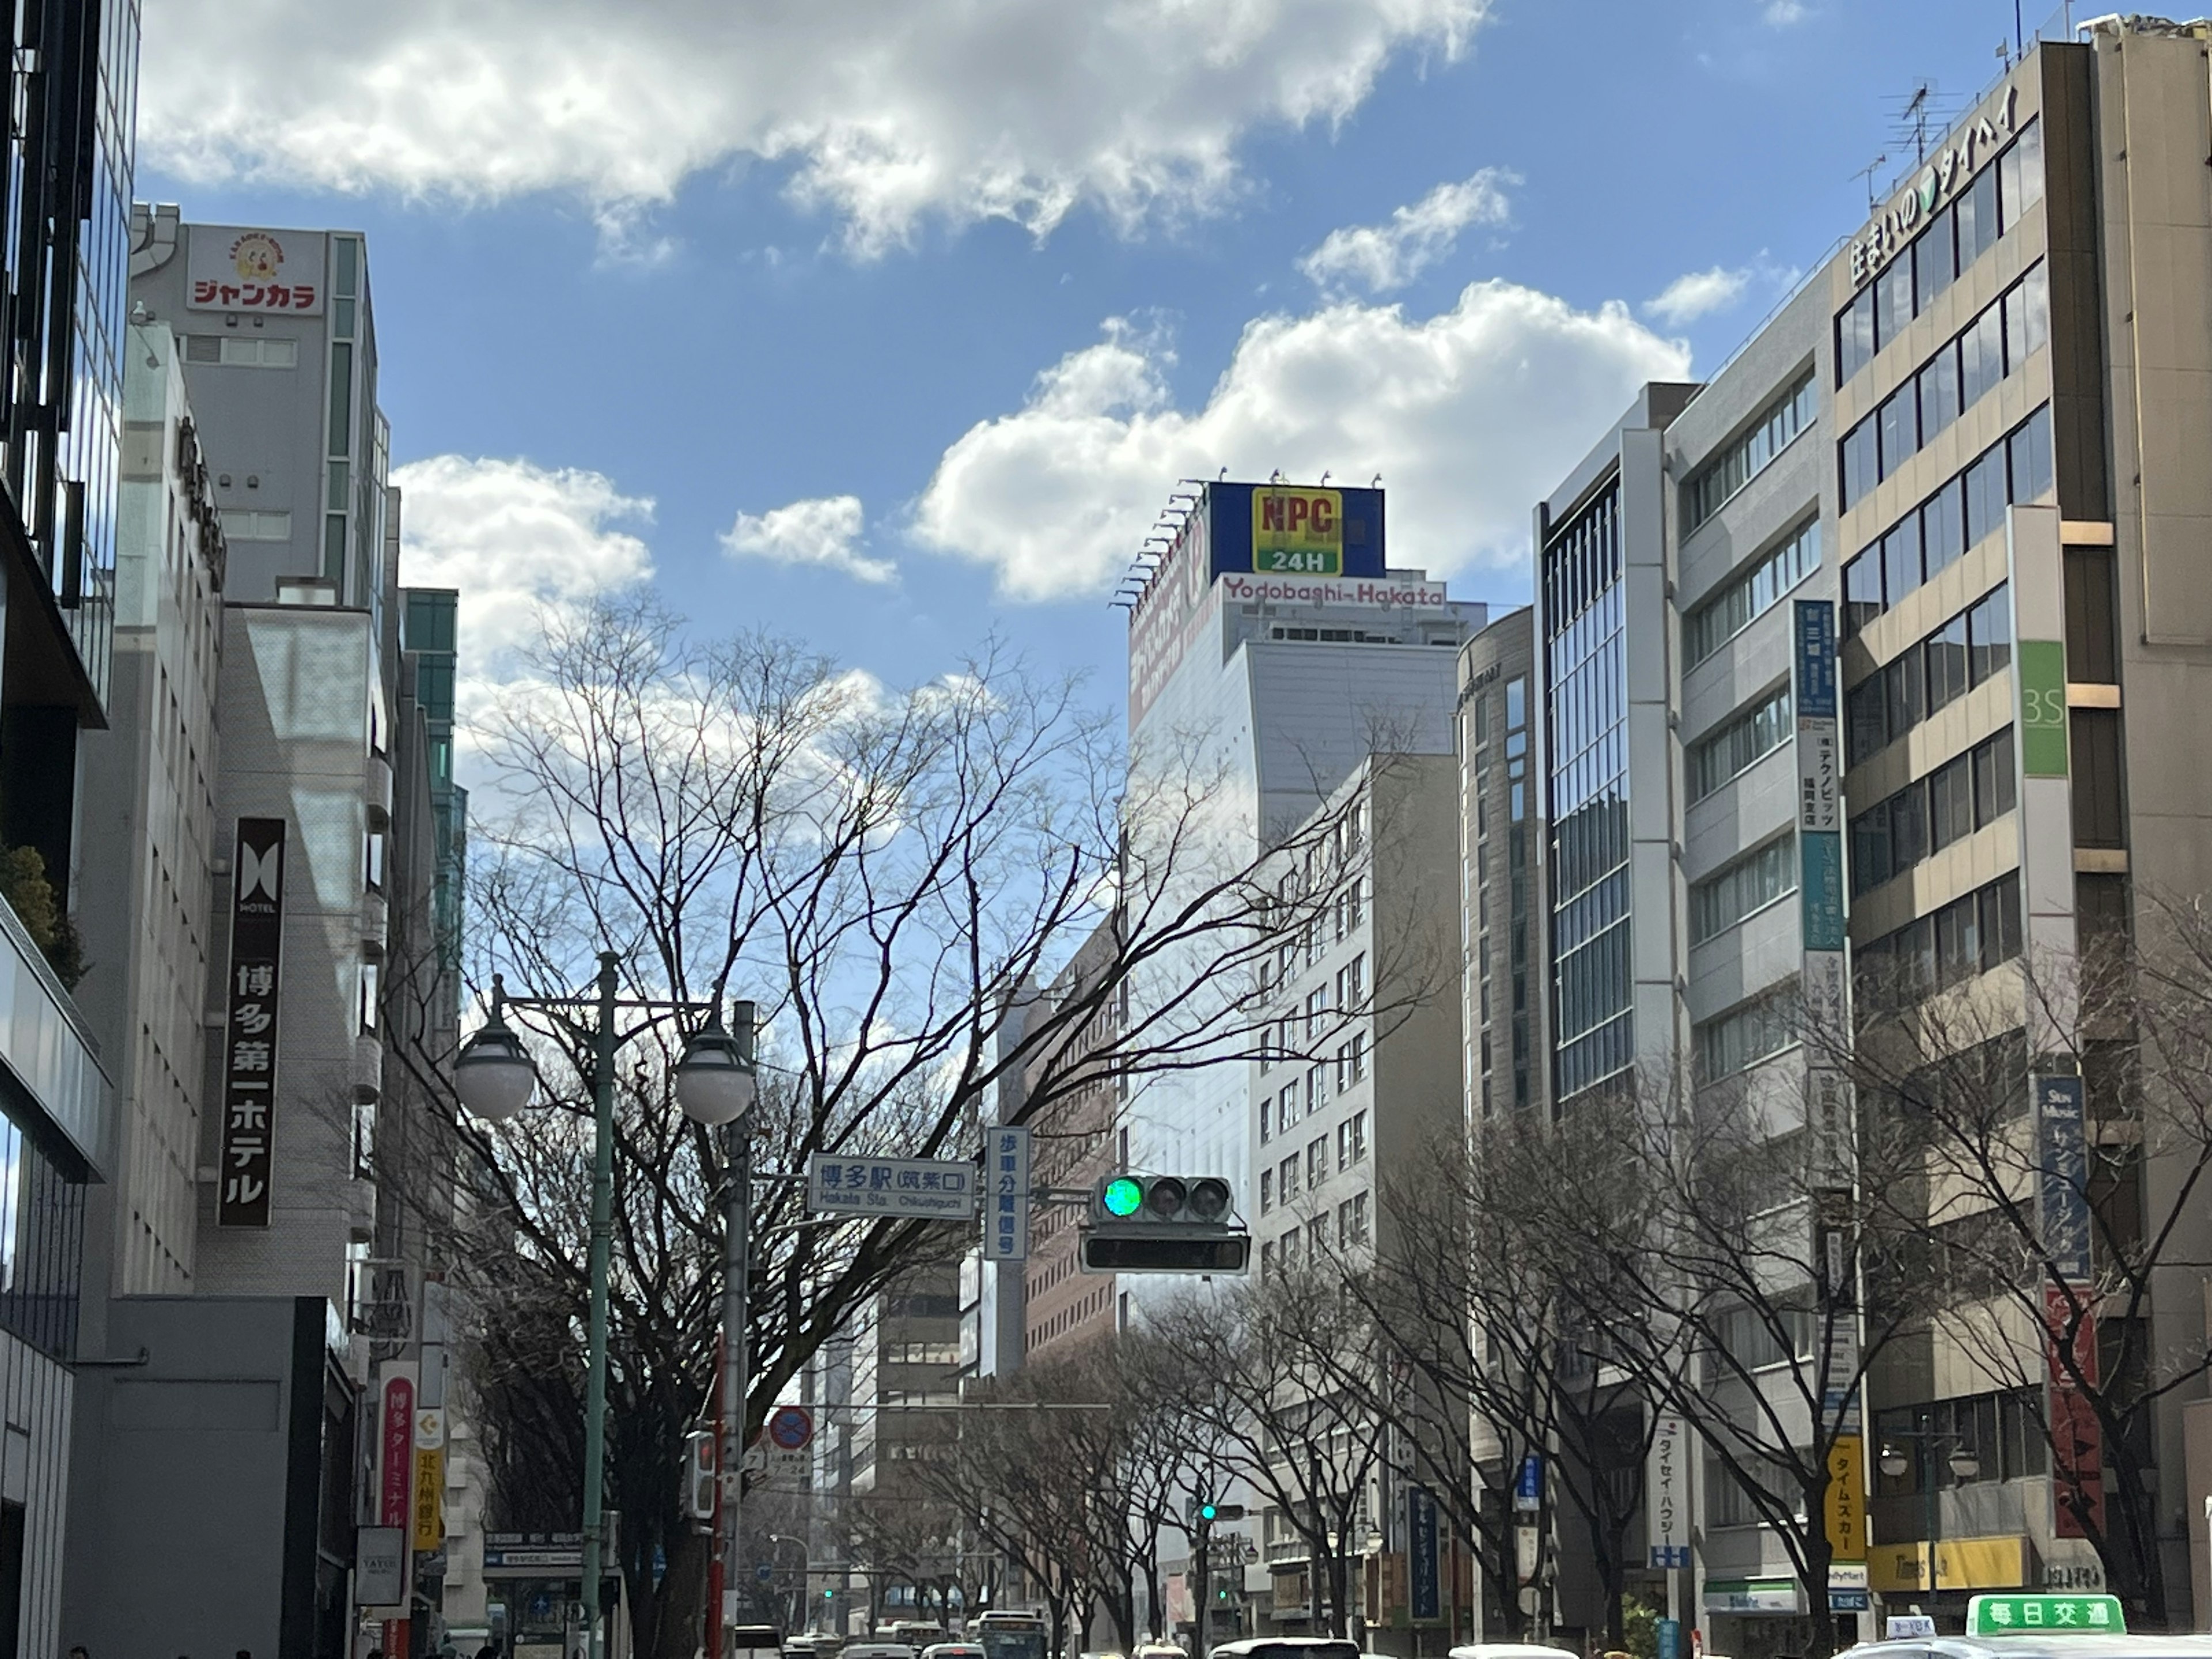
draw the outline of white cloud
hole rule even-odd
[[[515,652],[538,640],[544,615],[578,609],[593,599],[650,579],[653,569],[646,544],[620,526],[651,522],[653,501],[622,495],[602,473],[577,469],[544,469],[526,461],[446,454],[396,468],[392,479],[403,491],[401,579],[407,584],[459,589],[461,662],[466,672],[497,674]]]
[[[653,246],[636,225],[635,205],[665,202],[691,174],[750,157],[789,165],[793,195],[837,215],[852,245],[868,252],[904,240],[921,221],[1004,217],[1046,233],[1079,201],[1095,204],[1123,224],[1218,206],[1237,185],[1237,143],[1253,127],[1336,122],[1358,109],[1391,58],[1409,51],[1457,57],[1492,0],[1129,0],[1095,6],[1060,0],[388,0],[367,9],[313,0],[170,0],[146,9],[139,132],[143,158],[194,181],[493,198],[541,189],[580,192],[626,247]]]
[[[1795,24],[1808,15],[1811,9],[1806,0],[1765,0],[1763,9],[1763,18],[1771,27],[1782,27]]]
[[[1662,293],[1644,303],[1643,310],[1671,326],[1682,326],[1707,315],[1732,307],[1741,300],[1755,273],[1750,267],[1731,270],[1717,266],[1701,272],[1686,273],[1672,281]]]
[[[1380,471],[1390,492],[1391,563],[1444,574],[1476,566],[1506,568],[1524,560],[1531,505],[1579,459],[1646,380],[1686,375],[1686,349],[1653,334],[1616,302],[1590,313],[1523,287],[1493,281],[1468,286],[1452,308],[1428,319],[1408,319],[1399,307],[1340,303],[1304,316],[1267,316],[1248,325],[1232,361],[1200,410],[1175,408],[1164,374],[1170,358],[1163,343],[1121,324],[1043,373],[1021,410],[976,424],[947,451],[916,507],[913,535],[922,544],[993,567],[1006,595],[1036,601],[1101,593],[1114,586],[1177,477],[1262,477],[1279,468],[1292,478],[1364,482]]]
[[[863,506],[858,496],[844,495],[801,500],[758,515],[740,512],[720,541],[732,556],[757,556],[783,563],[815,565],[837,570],[867,582],[884,583],[896,580],[896,568],[891,562],[863,557],[856,549],[864,526]]]
[[[1336,292],[1357,284],[1378,294],[1401,288],[1452,250],[1459,234],[1473,223],[1504,224],[1510,211],[1504,187],[1520,182],[1516,175],[1500,169],[1486,167],[1462,182],[1442,184],[1415,204],[1396,208],[1388,224],[1338,228],[1298,264],[1302,272],[1324,290]]]

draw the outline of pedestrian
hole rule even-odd
[[[474,1656],[474,1659],[501,1659],[500,1649],[495,1641],[487,1640]]]

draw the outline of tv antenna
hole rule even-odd
[[[1867,198],[1868,210],[1870,215],[1876,210],[1877,203],[1874,184],[1874,174],[1887,162],[1887,156],[1886,153],[1876,156],[1867,165],[1856,172],[1851,177],[1864,181]]]

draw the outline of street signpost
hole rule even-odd
[[[875,1214],[974,1220],[978,1208],[977,1169],[973,1162],[842,1156],[817,1152],[809,1158],[806,1208],[814,1212]]]
[[[988,1260],[1003,1261],[1025,1261],[1030,1251],[1030,1215],[1031,1131],[1024,1126],[995,1126],[986,1131],[985,1171],[989,1199],[983,1250]]]

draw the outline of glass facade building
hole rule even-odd
[[[1555,1097],[1561,1101],[1630,1066],[1635,1053],[1631,993],[1626,618],[1620,520],[1620,490],[1617,477],[1546,543],[1542,556],[1551,866]]]

